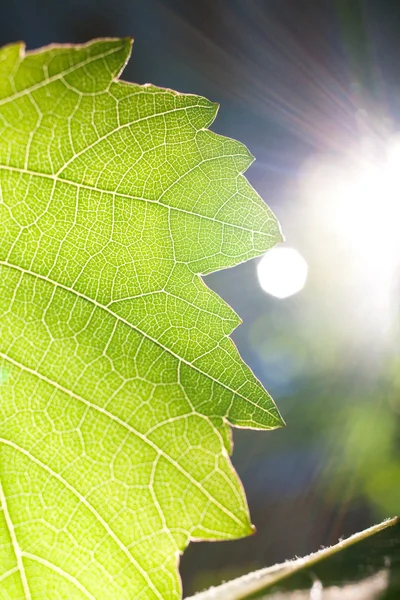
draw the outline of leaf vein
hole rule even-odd
[[[76,290],[42,275],[4,261],[0,261],[0,266],[4,266],[21,272],[27,275],[38,278],[75,295],[103,310],[137,332],[150,341],[157,345],[163,350],[167,352],[175,358],[206,377],[219,386],[244,400],[258,409],[263,411],[270,416],[273,420],[277,420],[275,415],[266,408],[257,404],[252,400],[240,393],[239,390],[234,390],[226,384],[221,382],[201,369],[193,363],[181,357],[172,350],[150,335],[120,316],[104,305]]]
[[[15,555],[17,566],[19,572],[24,593],[27,600],[31,600],[32,596],[29,587],[23,562],[22,553],[16,535],[14,526],[8,509],[6,496],[0,479],[0,503],[2,508],[6,523],[10,536]]]
[[[217,507],[230,518],[238,524],[242,524],[239,518],[220,503],[195,479],[174,459],[160,448],[157,444],[138,431],[132,426],[102,407],[96,405],[79,395],[61,385],[35,370],[28,367],[10,357],[0,351],[0,357],[21,369],[35,376],[69,396],[81,402],[88,407],[102,414],[111,420],[117,423],[154,450],[158,455],[163,457],[168,462],[178,471],[193,485],[213,504]]]
[[[156,588],[145,570],[126,547],[115,533],[97,511],[79,491],[60,475],[52,469],[46,464],[41,461],[30,452],[10,440],[4,438],[0,438],[0,443],[8,446],[19,452],[25,456],[30,460],[43,469],[51,476],[55,478],[79,499],[82,504],[90,511],[104,528],[108,534],[117,544],[127,557],[130,563],[136,567],[147,583],[153,590],[159,599],[163,600],[162,596]],[[24,369],[24,367],[6,356],[1,355],[6,359]]]
[[[90,600],[96,600],[94,596],[74,577],[53,563],[43,558],[29,552],[22,552],[23,556],[31,560],[39,563],[54,571],[63,577],[70,582],[86,596]]]

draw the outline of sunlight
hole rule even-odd
[[[400,219],[400,142],[389,144],[384,159],[377,163],[367,163],[347,174],[337,186],[335,192],[335,198],[330,210],[333,226],[342,235],[347,236],[355,250],[365,252],[372,250],[374,262],[383,263],[391,259],[400,250],[400,237],[399,233]]]
[[[278,246],[267,252],[257,265],[257,272],[260,285],[264,291],[278,298],[285,298],[295,294],[301,290],[304,286],[306,281],[308,268],[307,263],[297,250],[290,247]]]
[[[333,320],[344,323],[349,319],[353,330],[372,331],[383,340],[398,317],[397,295],[400,284],[400,136],[393,136],[385,141],[371,138],[348,150],[347,154],[342,156],[316,156],[304,165],[301,175],[300,209],[296,218],[304,220],[308,251],[314,256],[313,269],[318,275],[320,283],[318,293],[325,297],[327,309],[331,306]]]

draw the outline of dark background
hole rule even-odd
[[[400,364],[398,288],[400,279],[396,271],[386,305],[377,301],[380,268],[370,257],[379,251],[379,241],[372,236],[357,252],[358,260],[354,262],[352,242],[331,229],[326,215],[331,209],[324,188],[309,183],[310,168],[315,164],[344,163],[359,150],[363,133],[380,142],[400,129],[400,2],[385,0],[77,0],[0,0],[0,44],[24,39],[29,50],[53,42],[83,42],[98,36],[134,36],[133,55],[123,78],[140,83],[147,82],[205,96],[222,104],[213,130],[244,142],[258,159],[246,175],[278,216],[288,243],[298,249],[309,263],[309,278],[303,292],[282,301],[263,293],[256,277],[256,261],[207,277],[207,281],[240,315],[244,322],[233,335],[241,354],[274,397],[289,427],[273,432],[234,431],[234,462],[245,487],[257,534],[245,540],[219,544],[192,543],[182,559],[181,570],[186,594],[252,569],[309,552],[400,511]],[[377,212],[382,198],[376,198]]]

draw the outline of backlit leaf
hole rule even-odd
[[[19,43],[0,50],[0,499],[0,597],[8,599],[167,599],[181,596],[177,558],[191,539],[233,539],[252,532],[243,491],[230,462],[230,425],[268,429],[281,426],[281,418],[268,394],[241,360],[228,336],[240,321],[234,311],[205,286],[200,276],[262,254],[282,238],[275,218],[242,174],[253,160],[244,145],[208,131],[218,107],[204,98],[149,86],[127,84],[117,80],[130,54],[130,40],[104,39],[81,46],[52,46],[27,54]]]

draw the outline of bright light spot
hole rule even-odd
[[[364,253],[372,251],[375,261],[385,261],[400,250],[400,143],[393,143],[388,146],[385,159],[379,164],[367,163],[349,172],[337,183],[331,181],[331,189],[336,194],[330,205],[332,223],[337,232],[351,240],[353,248]]]
[[[285,298],[297,293],[303,288],[306,281],[308,268],[307,263],[297,250],[289,247],[281,246],[274,248],[265,254],[258,264],[257,271],[259,282],[263,290],[272,295],[279,298]]]
[[[371,139],[371,151],[363,152],[362,147],[352,149],[340,159],[332,157],[315,159],[305,166],[302,177],[304,200],[299,217],[309,229],[308,238],[308,247],[313,259],[314,281],[320,281],[318,292],[325,300],[327,310],[332,310],[332,322],[337,321],[341,326],[366,331],[374,331],[375,336],[386,337],[398,318],[398,292],[400,288],[400,136],[394,136],[385,142],[375,142]]]

